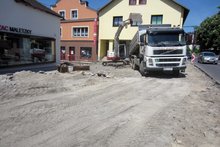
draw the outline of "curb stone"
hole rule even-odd
[[[214,78],[208,73],[206,72],[201,68],[195,64],[192,64],[192,65],[204,73],[209,77],[218,85],[220,85],[220,82],[218,81]]]

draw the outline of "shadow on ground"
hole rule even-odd
[[[172,73],[157,72],[152,72],[148,74],[147,73],[146,77],[151,77],[165,79],[180,78],[184,78],[188,75],[185,73],[179,73],[179,75],[175,75]]]

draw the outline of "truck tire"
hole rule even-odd
[[[144,69],[144,61],[141,61],[139,70],[142,76],[146,76],[146,73]]]
[[[134,63],[134,59],[130,60],[132,61],[131,65],[132,63],[132,69],[134,70],[138,70],[140,68]]]
[[[107,62],[102,62],[103,67],[104,66],[107,66]]]
[[[131,60],[130,64],[132,69],[134,69],[133,63],[134,65],[134,59],[131,59]]]

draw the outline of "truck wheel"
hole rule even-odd
[[[140,65],[140,69],[139,70],[142,76],[146,76],[146,73],[144,69],[144,61],[141,61]]]
[[[178,77],[180,73],[180,71],[179,70],[175,70],[174,72],[173,70],[173,75],[176,77]]]
[[[107,62],[102,62],[102,65],[105,66],[107,65]]]
[[[139,68],[134,62],[134,60],[132,60],[132,69],[134,70],[138,70]]]
[[[134,61],[135,60],[131,59],[131,63],[129,64],[131,64],[131,68],[134,69]]]

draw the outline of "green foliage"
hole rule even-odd
[[[201,23],[201,24],[196,30],[197,37],[197,41],[200,45],[202,50],[212,48],[214,48],[216,52],[220,47],[220,14],[217,14],[213,16],[208,18]]]
[[[194,52],[197,56],[200,52],[199,48],[194,48]]]

